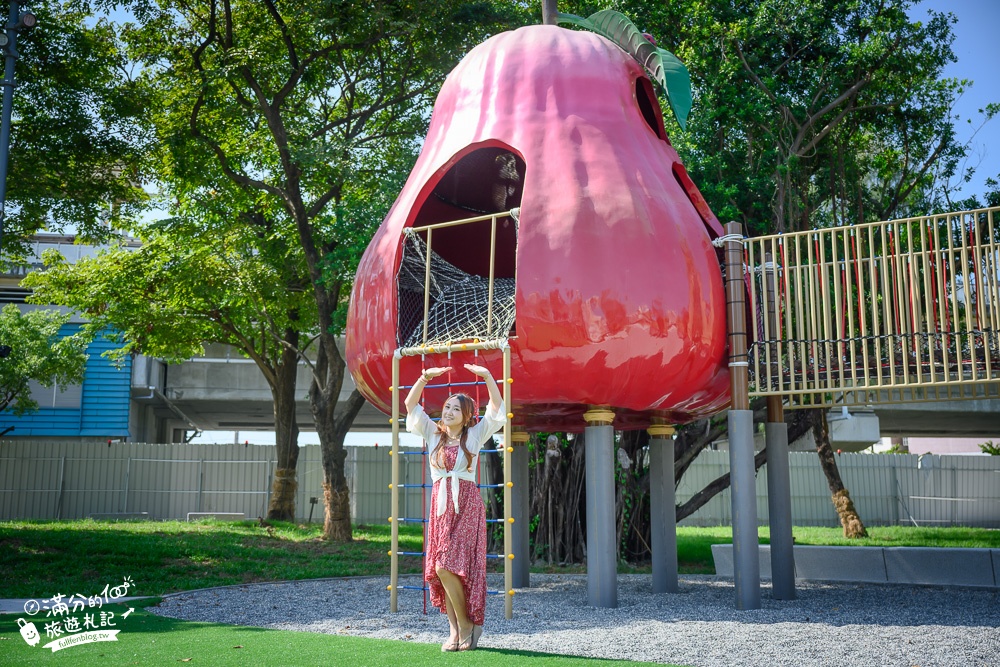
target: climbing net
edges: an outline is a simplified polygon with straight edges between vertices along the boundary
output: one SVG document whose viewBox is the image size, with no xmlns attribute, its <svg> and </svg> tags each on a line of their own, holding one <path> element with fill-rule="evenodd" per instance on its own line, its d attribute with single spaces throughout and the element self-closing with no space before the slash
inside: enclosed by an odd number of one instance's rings
<svg viewBox="0 0 1000 667">
<path fill-rule="evenodd" d="M 398 335 L 403 347 L 475 339 L 507 337 L 515 322 L 515 278 L 494 278 L 490 297 L 490 278 L 468 274 L 431 251 L 429 276 L 427 269 L 428 251 L 425 240 L 418 234 L 407 228 L 405 235 L 402 260 L 397 280 L 399 298 Z M 427 281 L 426 290 L 429 296 L 425 313 L 425 277 Z"/>
</svg>

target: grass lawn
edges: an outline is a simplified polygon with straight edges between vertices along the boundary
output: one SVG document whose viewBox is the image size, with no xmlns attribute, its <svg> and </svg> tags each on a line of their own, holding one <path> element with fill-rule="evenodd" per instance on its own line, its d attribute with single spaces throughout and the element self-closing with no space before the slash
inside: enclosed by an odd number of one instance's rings
<svg viewBox="0 0 1000 667">
<path fill-rule="evenodd" d="M 270 531 L 254 521 L 235 522 L 201 521 L 161 521 L 109 522 L 81 520 L 77 521 L 28 521 L 0 522 L 0 571 L 19 573 L 14 581 L 5 581 L 0 591 L 0 598 L 49 596 L 58 592 L 92 595 L 102 590 L 106 584 L 117 585 L 128 575 L 136 585 L 131 595 L 156 595 L 207 587 L 281 580 L 388 574 L 389 526 L 355 526 L 353 543 L 335 544 L 320 540 L 321 526 L 274 522 Z M 422 537 L 419 529 L 401 531 L 401 550 L 421 551 Z M 402 571 L 420 572 L 419 558 L 401 558 Z"/>
<path fill-rule="evenodd" d="M 365 575 L 388 576 L 389 526 L 355 526 L 353 543 L 333 544 L 319 539 L 321 526 L 276 522 L 270 531 L 255 522 L 177 521 L 100 522 L 84 521 L 26 521 L 0 522 L 0 571 L 17 575 L 2 578 L 0 598 L 41 598 L 60 593 L 94 595 L 107 585 L 116 586 L 129 576 L 135 584 L 129 595 L 157 595 L 206 587 L 270 581 Z M 796 527 L 793 532 L 797 544 L 826 545 L 979 547 L 1000 548 L 1000 530 L 965 528 L 918 528 L 897 526 L 869 528 L 871 537 L 863 540 L 844 540 L 839 528 Z M 732 542 L 730 527 L 682 527 L 678 528 L 678 556 L 681 573 L 714 573 L 711 544 Z M 422 548 L 420 527 L 404 526 L 401 530 L 402 551 L 418 551 Z M 582 566 L 539 566 L 532 569 L 539 572 L 586 572 Z M 401 558 L 401 570 L 406 573 L 420 572 L 420 558 Z M 648 565 L 622 565 L 621 572 L 650 572 Z M 768 543 L 768 528 L 760 528 L 760 542 Z M 491 559 L 490 570 L 503 566 Z"/>
<path fill-rule="evenodd" d="M 34 648 L 21 639 L 14 615 L 0 616 L 0 665 L 34 666 L 71 665 L 75 667 L 99 667 L 137 665 L 210 665 L 214 667 L 266 666 L 270 667 L 319 665 L 337 667 L 358 667 L 396 665 L 411 667 L 459 665 L 463 667 L 521 665 L 532 667 L 583 667 L 587 665 L 606 664 L 610 667 L 646 664 L 629 661 L 615 661 L 495 649 L 484 649 L 462 654 L 442 654 L 438 645 L 213 624 L 189 622 L 156 616 L 133 604 L 135 611 L 122 621 L 120 614 L 125 608 L 103 607 L 115 611 L 119 633 L 117 641 L 72 646 L 54 653 L 43 647 L 48 641 L 40 624 L 41 640 Z"/>
</svg>

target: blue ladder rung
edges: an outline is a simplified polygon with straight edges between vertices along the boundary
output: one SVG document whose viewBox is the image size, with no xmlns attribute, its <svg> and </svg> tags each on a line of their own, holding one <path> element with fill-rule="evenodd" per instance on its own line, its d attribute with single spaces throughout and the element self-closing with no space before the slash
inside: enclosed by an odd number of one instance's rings
<svg viewBox="0 0 1000 667">
<path fill-rule="evenodd" d="M 428 587 L 420 586 L 413 586 L 406 585 L 402 586 L 397 586 L 397 589 L 408 590 L 415 590 L 428 591 L 429 589 Z"/>
<path fill-rule="evenodd" d="M 479 453 L 480 455 L 485 454 L 497 454 L 502 453 L 502 450 L 494 449 L 487 449 L 483 448 L 485 449 L 481 449 Z"/>
<path fill-rule="evenodd" d="M 504 595 L 505 593 L 504 591 L 498 590 L 487 590 L 487 594 L 490 595 Z"/>
<path fill-rule="evenodd" d="M 427 523 L 428 519 L 416 518 L 399 518 L 398 521 L 405 522 L 418 522 Z"/>
<path fill-rule="evenodd" d="M 428 451 L 424 450 L 419 450 L 421 451 L 399 451 L 400 456 L 401 455 L 426 455 Z"/>
<path fill-rule="evenodd" d="M 425 388 L 457 387 L 465 386 L 486 385 L 485 381 L 468 381 L 464 382 L 432 383 L 425 384 Z M 400 385 L 399 389 L 408 389 L 413 387 L 413 385 Z"/>
<path fill-rule="evenodd" d="M 496 559 L 503 559 L 505 555 L 501 554 L 487 554 L 486 556 L 489 560 L 489 558 Z"/>
<path fill-rule="evenodd" d="M 498 484 L 478 484 L 477 486 L 480 488 L 500 488 L 504 486 L 503 482 Z"/>
<path fill-rule="evenodd" d="M 432 484 L 397 484 L 396 487 L 399 488 L 432 488 Z"/>
<path fill-rule="evenodd" d="M 488 523 L 504 523 L 505 519 L 486 519 L 487 524 Z"/>
<path fill-rule="evenodd" d="M 412 552 L 400 551 L 396 554 L 402 556 L 424 556 L 426 552 Z"/>
</svg>

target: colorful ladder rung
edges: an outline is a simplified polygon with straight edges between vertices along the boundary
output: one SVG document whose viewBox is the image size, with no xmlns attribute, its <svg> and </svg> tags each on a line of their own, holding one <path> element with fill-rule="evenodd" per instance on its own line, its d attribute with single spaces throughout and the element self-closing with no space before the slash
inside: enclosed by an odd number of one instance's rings
<svg viewBox="0 0 1000 667">
<path fill-rule="evenodd" d="M 427 456 L 431 451 L 426 447 L 413 451 L 400 451 L 399 446 L 399 436 L 400 426 L 405 425 L 405 416 L 400 415 L 399 390 L 413 388 L 413 384 L 403 388 L 399 381 L 399 362 L 402 357 L 449 352 L 449 358 L 452 351 L 450 344 L 439 350 L 424 348 L 398 349 L 393 357 L 392 382 L 390 389 L 392 393 L 392 447 L 390 454 Z M 424 592 L 425 614 L 428 586 L 398 586 L 398 559 L 399 555 L 426 556 L 425 552 L 398 552 L 398 524 L 410 522 L 428 524 L 430 520 L 423 518 L 398 518 L 394 520 L 390 517 L 392 543 L 390 573 L 390 612 L 397 612 L 397 590 L 419 590 Z M 478 488 L 504 489 L 505 519 L 487 519 L 488 523 L 504 523 L 504 550 L 511 552 L 510 510 L 511 504 L 509 474 L 512 466 L 508 454 L 513 451 L 513 447 L 505 446 L 498 449 L 493 447 L 481 449 L 479 454 L 504 454 L 504 484 L 477 484 Z M 509 341 L 480 343 L 477 339 L 474 349 L 478 355 L 478 349 L 500 349 L 503 353 L 503 400 L 509 411 L 512 404 L 510 386 L 513 381 L 510 377 L 510 354 Z M 411 488 L 430 488 L 429 484 L 401 484 L 398 456 L 392 456 L 391 481 L 389 487 L 392 492 L 391 504 L 393 514 L 399 509 L 398 489 Z M 512 619 L 512 599 L 513 595 L 511 559 L 506 558 L 504 571 L 505 590 L 486 591 L 489 595 L 505 595 L 505 618 Z M 514 415 L 507 411 L 502 440 L 509 444 L 511 436 L 511 421 Z M 450 383 L 426 385 L 431 388 L 438 387 L 472 386 L 485 383 L 478 381 L 459 383 Z M 504 554 L 486 554 L 489 559 L 505 558 Z M 466 343 L 455 349 L 466 351 Z"/>
<path fill-rule="evenodd" d="M 469 381 L 465 382 L 459 382 L 441 383 L 425 384 L 425 389 L 438 388 L 458 387 L 482 385 L 485 386 L 485 381 Z M 410 389 L 415 385 L 401 385 L 398 389 Z"/>
</svg>

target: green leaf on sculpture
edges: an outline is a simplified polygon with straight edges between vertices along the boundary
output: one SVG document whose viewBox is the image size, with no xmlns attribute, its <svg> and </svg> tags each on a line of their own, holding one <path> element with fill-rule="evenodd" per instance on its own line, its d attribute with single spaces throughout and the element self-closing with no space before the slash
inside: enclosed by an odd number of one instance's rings
<svg viewBox="0 0 1000 667">
<path fill-rule="evenodd" d="M 569 14 L 559 13 L 556 20 L 560 23 L 572 24 L 601 35 L 616 44 L 641 64 L 652 80 L 656 82 L 666 95 L 671 108 L 681 129 L 685 129 L 692 102 L 690 76 L 686 67 L 673 53 L 653 45 L 635 25 L 625 16 L 619 12 L 611 10 L 603 10 L 585 18 Z"/>
</svg>

